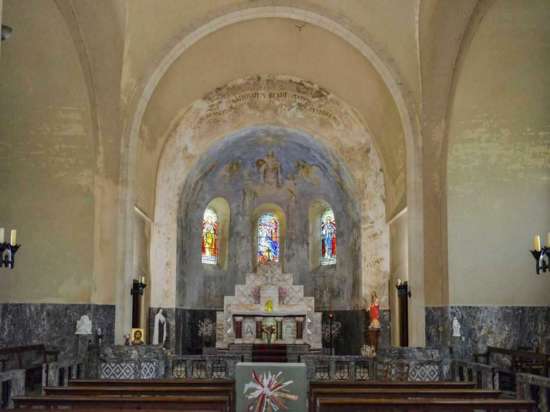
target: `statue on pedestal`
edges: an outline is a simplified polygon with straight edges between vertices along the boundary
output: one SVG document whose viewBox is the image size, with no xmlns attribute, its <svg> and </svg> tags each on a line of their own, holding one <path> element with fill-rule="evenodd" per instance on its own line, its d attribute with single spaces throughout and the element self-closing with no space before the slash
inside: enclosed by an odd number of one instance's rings
<svg viewBox="0 0 550 412">
<path fill-rule="evenodd" d="M 154 319 L 154 323 L 153 342 L 152 340 L 153 345 L 164 345 L 166 341 L 167 333 L 167 321 L 165 316 L 164 316 L 162 308 L 159 309 Z"/>
<path fill-rule="evenodd" d="M 371 296 L 371 303 L 369 307 L 369 314 L 370 322 L 368 330 L 368 344 L 372 347 L 374 354 L 377 352 L 381 326 L 380 321 L 380 313 L 379 300 L 376 292 L 373 292 Z"/>
<path fill-rule="evenodd" d="M 456 338 L 460 338 L 461 336 L 461 326 L 457 318 L 455 317 L 454 316 L 452 323 L 452 336 Z"/>
<path fill-rule="evenodd" d="M 369 314 L 370 320 L 369 329 L 380 329 L 381 326 L 379 318 L 380 318 L 380 313 L 379 300 L 375 291 L 372 295 L 371 298 L 371 303 L 369 307 Z"/>
<path fill-rule="evenodd" d="M 91 335 L 92 333 L 92 323 L 88 315 L 85 314 L 77 321 L 75 334 L 78 335 Z"/>
</svg>

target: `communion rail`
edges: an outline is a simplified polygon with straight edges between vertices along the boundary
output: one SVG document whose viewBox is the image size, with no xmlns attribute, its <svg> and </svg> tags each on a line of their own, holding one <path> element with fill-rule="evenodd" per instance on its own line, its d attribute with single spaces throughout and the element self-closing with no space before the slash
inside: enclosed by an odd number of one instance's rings
<svg viewBox="0 0 550 412">
<path fill-rule="evenodd" d="M 13 407 L 12 397 L 26 394 L 25 393 L 25 375 L 26 377 L 25 369 L 13 369 L 8 371 L 0 372 L 0 409 L 7 409 Z"/>
<path fill-rule="evenodd" d="M 436 360 L 424 360 L 376 358 L 371 358 L 360 356 L 331 356 L 303 355 L 300 360 L 306 364 L 308 377 L 312 381 L 354 381 L 377 380 L 404 381 L 436 381 L 445 379 L 446 375 L 443 362 Z"/>
<path fill-rule="evenodd" d="M 517 398 L 520 399 L 532 400 L 536 401 L 538 408 L 540 412 L 549 412 L 550 382 L 550 378 L 526 373 L 516 373 Z"/>
<path fill-rule="evenodd" d="M 459 382 L 474 382 L 479 389 L 500 390 L 500 375 L 508 372 L 498 368 L 498 367 L 476 362 L 472 362 L 460 360 L 452 360 L 451 367 L 451 371 L 452 379 Z"/>
<path fill-rule="evenodd" d="M 168 361 L 167 370 L 169 378 L 213 379 L 234 379 L 235 375 L 235 368 L 237 363 L 243 360 L 241 355 L 227 354 L 221 355 L 181 355 L 169 356 Z"/>
</svg>

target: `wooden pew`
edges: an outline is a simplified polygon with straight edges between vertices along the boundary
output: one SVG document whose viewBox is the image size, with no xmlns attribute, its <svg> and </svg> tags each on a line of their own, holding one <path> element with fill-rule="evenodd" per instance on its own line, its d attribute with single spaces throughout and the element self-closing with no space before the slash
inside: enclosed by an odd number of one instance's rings
<svg viewBox="0 0 550 412">
<path fill-rule="evenodd" d="M 535 403 L 531 401 L 496 399 L 429 399 L 425 398 L 407 399 L 372 399 L 350 398 L 323 398 L 319 397 L 316 406 L 318 412 L 393 412 L 397 411 L 426 412 L 437 412 L 450 411 L 471 412 L 482 410 L 489 412 L 510 411 L 535 412 L 536 408 Z"/>
<path fill-rule="evenodd" d="M 228 396 L 143 396 L 139 397 L 111 396 L 26 396 L 24 397 L 15 397 L 14 400 L 15 409 L 23 409 L 34 410 L 38 409 L 47 410 L 67 409 L 76 411 L 91 410 L 98 411 L 133 410 L 138 409 L 142 410 L 185 411 L 198 411 L 231 412 L 230 400 Z"/>
<path fill-rule="evenodd" d="M 435 381 L 420 382 L 414 381 L 355 381 L 351 382 L 345 381 L 319 381 L 310 383 L 309 398 L 310 411 L 314 411 L 316 392 L 326 390 L 325 394 L 333 392 L 349 393 L 352 392 L 373 391 L 377 389 L 385 390 L 404 391 L 437 390 L 475 390 L 475 383 L 471 382 Z"/>
<path fill-rule="evenodd" d="M 151 380 L 76 380 L 70 381 L 68 387 L 48 387 L 44 388 L 46 395 L 81 396 L 140 396 L 144 395 L 155 396 L 228 396 L 230 401 L 231 410 L 234 410 L 234 381 L 222 379 L 213 380 L 197 379 L 153 379 Z"/>
<path fill-rule="evenodd" d="M 328 387 L 324 388 L 311 388 L 309 396 L 309 410 L 313 412 L 317 410 L 315 406 L 318 398 L 350 398 L 373 399 L 399 399 L 422 398 L 457 399 L 498 399 L 501 395 L 500 391 L 487 390 L 467 389 L 415 388 L 369 388 L 361 387 L 349 388 Z"/>
<path fill-rule="evenodd" d="M 206 385 L 202 386 L 195 385 L 187 386 L 158 386 L 154 385 L 150 386 L 88 386 L 78 385 L 80 386 L 58 387 L 44 387 L 44 394 L 54 396 L 187 396 L 226 395 L 232 397 L 233 392 L 233 388 L 229 386 Z"/>
<path fill-rule="evenodd" d="M 481 362 L 481 363 L 492 364 L 492 357 L 498 354 L 510 357 L 511 363 L 511 367 L 514 372 L 520 372 L 549 376 L 550 362 L 550 355 L 526 350 L 513 350 L 489 346 L 488 346 L 485 353 L 474 354 L 475 360 Z"/>
<path fill-rule="evenodd" d="M 138 380 L 130 379 L 77 379 L 69 381 L 69 386 L 112 386 L 152 386 L 156 385 L 161 386 L 209 386 L 209 385 L 234 387 L 234 380 L 226 379 L 173 379 L 175 378 L 165 379 L 142 379 Z"/>
<path fill-rule="evenodd" d="M 475 382 L 434 381 L 364 381 L 315 381 L 310 383 L 310 388 L 338 387 L 339 388 L 356 388 L 360 387 L 369 388 L 425 388 L 438 389 L 475 389 Z"/>
</svg>

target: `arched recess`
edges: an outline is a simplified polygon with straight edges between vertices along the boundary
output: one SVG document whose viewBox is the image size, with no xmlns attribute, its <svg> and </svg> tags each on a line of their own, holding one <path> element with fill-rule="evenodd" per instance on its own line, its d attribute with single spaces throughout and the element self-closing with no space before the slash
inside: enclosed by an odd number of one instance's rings
<svg viewBox="0 0 550 412">
<path fill-rule="evenodd" d="M 151 285 L 154 307 L 159 306 L 158 296 L 175 301 L 174 306 L 183 310 L 219 310 L 223 305 L 224 296 L 234 295 L 235 285 L 244 283 L 246 275 L 257 269 L 257 222 L 262 213 L 271 212 L 278 218 L 280 226 L 280 264 L 285 272 L 294 273 L 294 283 L 304 286 L 305 296 L 315 296 L 317 309 L 322 310 L 329 308 L 351 310 L 361 299 L 361 285 L 365 283 L 361 255 L 361 199 L 356 197 L 355 183 L 345 163 L 322 144 L 303 132 L 291 129 L 264 125 L 256 125 L 236 132 L 216 142 L 191 165 L 180 185 L 161 186 L 164 191 L 158 200 L 165 207 L 170 207 L 170 215 L 162 212 L 167 224 L 153 238 L 151 250 L 154 269 L 158 254 L 166 252 L 165 246 L 174 250 L 167 260 L 174 267 L 173 271 L 153 270 Z M 344 258 L 338 272 L 327 273 L 321 270 L 309 270 L 307 258 L 308 250 L 308 207 L 312 200 L 319 198 L 322 193 L 326 196 L 337 214 L 341 216 L 340 225 L 349 235 L 341 241 L 341 253 Z M 223 271 L 215 265 L 204 265 L 196 252 L 202 235 L 196 223 L 201 218 L 213 194 L 225 197 L 231 210 L 230 245 L 227 270 Z M 280 179 L 275 181 L 264 177 L 259 167 L 260 161 L 270 156 L 280 160 Z M 181 179 L 182 171 L 170 163 L 165 171 Z M 179 196 L 177 201 L 172 202 L 173 196 Z"/>
<path fill-rule="evenodd" d="M 407 201 L 403 201 L 400 205 L 409 204 L 410 233 L 411 255 L 411 268 L 414 273 L 417 298 L 414 303 L 415 307 L 411 318 L 418 327 L 418 332 L 412 337 L 412 341 L 422 344 L 424 335 L 423 324 L 423 261 L 422 189 L 421 170 L 418 166 L 418 162 L 421 157 L 420 144 L 415 137 L 414 112 L 396 72 L 378 56 L 366 42 L 342 26 L 323 16 L 299 9 L 283 7 L 260 7 L 229 14 L 214 20 L 192 33 L 186 33 L 173 49 L 162 59 L 143 84 L 134 102 L 135 109 L 126 129 L 126 142 L 129 147 L 127 159 L 123 162 L 123 183 L 127 181 L 130 192 L 126 198 L 127 203 L 122 212 L 125 216 L 125 209 L 135 201 L 135 184 L 138 172 L 136 168 L 138 145 L 138 137 L 141 131 L 147 133 L 147 129 L 143 127 L 143 118 L 150 102 L 164 76 L 179 57 L 185 54 L 209 35 L 237 23 L 272 17 L 304 21 L 314 27 L 327 31 L 358 52 L 380 77 L 382 88 L 390 97 L 394 105 L 392 109 L 384 112 L 384 117 L 391 113 L 397 113 L 395 121 L 385 121 L 383 129 L 389 130 L 388 125 L 397 126 L 401 131 L 397 133 L 404 142 L 404 147 L 392 152 L 403 156 L 402 166 L 406 163 L 406 173 L 402 173 L 398 179 L 404 187 L 407 180 Z M 128 222 L 124 221 L 123 235 L 120 242 L 122 246 L 132 229 Z M 378 142 L 390 141 L 383 137 L 384 131 L 381 131 Z M 373 93 L 361 93 L 357 95 L 368 96 Z M 361 81 L 356 84 L 372 84 Z M 124 317 L 124 311 L 120 311 L 120 317 Z M 364 111 L 359 116 L 366 115 Z"/>
<path fill-rule="evenodd" d="M 302 80 L 285 77 L 268 77 L 264 79 L 241 79 L 223 87 L 187 108 L 179 123 L 172 133 L 163 151 L 157 177 L 155 211 L 155 229 L 152 235 L 151 251 L 152 289 L 152 306 L 172 307 L 176 304 L 177 207 L 185 190 L 184 183 L 190 173 L 196 170 L 199 160 L 206 151 L 226 136 L 236 135 L 233 128 L 246 124 L 250 128 L 262 123 L 288 125 L 286 130 L 309 134 L 344 161 L 354 182 L 350 189 L 359 202 L 360 220 L 366 223 L 360 226 L 362 244 L 356 246 L 363 251 L 361 265 L 361 278 L 362 290 L 356 288 L 359 294 L 366 295 L 375 290 L 381 298 L 382 309 L 387 309 L 387 290 L 389 271 L 389 239 L 388 226 L 385 221 L 384 175 L 379 157 L 368 132 L 353 109 L 326 91 L 323 99 L 311 99 L 320 92 L 318 87 Z M 253 101 L 253 107 L 243 106 L 233 107 L 227 103 L 255 93 L 259 95 L 299 95 L 300 99 L 309 103 L 306 110 L 294 107 L 293 100 L 283 99 Z M 316 169 L 300 163 L 300 175 L 319 185 Z M 217 111 L 217 107 L 226 107 L 224 116 L 214 116 L 215 123 L 209 121 Z M 307 223 L 308 203 L 304 208 L 304 232 L 308 231 Z M 334 119 L 330 122 L 326 122 L 320 112 L 328 112 Z M 308 262 L 307 247 L 302 259 Z M 230 206 L 233 212 L 242 206 Z M 232 213 L 232 227 L 236 222 Z M 232 173 L 239 169 L 235 164 Z M 204 206 L 210 199 L 205 199 Z"/>
<path fill-rule="evenodd" d="M 253 255 L 252 258 L 252 264 L 256 271 L 258 266 L 262 264 L 258 258 L 261 246 L 259 241 L 260 231 L 260 219 L 264 216 L 269 214 L 273 215 L 276 220 L 278 226 L 277 233 L 278 260 L 277 264 L 284 270 L 285 264 L 285 247 L 287 231 L 287 225 L 286 216 L 282 208 L 278 205 L 274 203 L 267 203 L 259 206 L 254 210 L 251 216 L 251 223 L 252 231 L 251 235 L 254 240 L 253 243 L 256 247 L 252 248 Z"/>
<path fill-rule="evenodd" d="M 203 264 L 213 264 L 224 270 L 227 269 L 227 263 L 229 248 L 230 216 L 230 209 L 228 201 L 222 197 L 217 197 L 210 201 L 204 210 L 203 217 L 209 210 L 213 212 L 216 220 L 215 227 L 205 229 L 205 225 L 213 225 L 209 222 L 205 222 L 206 218 L 204 217 L 202 223 L 203 238 L 201 242 L 201 259 Z M 215 237 L 213 240 L 216 246 L 208 247 L 205 232 L 208 232 Z M 205 256 L 215 256 L 216 259 L 205 259 Z M 215 253 L 205 251 L 205 249 L 215 249 Z"/>
</svg>

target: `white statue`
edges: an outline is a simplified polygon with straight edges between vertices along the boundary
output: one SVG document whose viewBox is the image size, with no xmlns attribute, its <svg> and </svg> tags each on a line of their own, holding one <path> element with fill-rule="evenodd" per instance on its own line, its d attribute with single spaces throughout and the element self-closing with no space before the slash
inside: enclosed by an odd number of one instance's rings
<svg viewBox="0 0 550 412">
<path fill-rule="evenodd" d="M 461 326 L 457 318 L 455 317 L 454 316 L 452 323 L 452 336 L 455 337 L 461 337 Z"/>
<path fill-rule="evenodd" d="M 153 344 L 156 345 L 160 344 L 164 345 L 166 341 L 167 333 L 167 323 L 166 318 L 163 314 L 162 308 L 160 308 L 154 318 L 154 323 Z"/>
<path fill-rule="evenodd" d="M 78 335 L 91 335 L 92 333 L 92 323 L 89 317 L 85 314 L 81 316 L 81 317 L 77 322 L 76 326 L 76 330 L 75 334 Z"/>
</svg>

